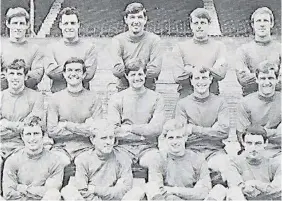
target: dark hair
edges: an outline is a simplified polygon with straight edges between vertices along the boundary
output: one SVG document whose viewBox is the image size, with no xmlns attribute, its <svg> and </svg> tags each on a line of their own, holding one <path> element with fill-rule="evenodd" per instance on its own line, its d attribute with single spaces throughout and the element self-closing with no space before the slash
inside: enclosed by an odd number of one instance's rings
<svg viewBox="0 0 282 201">
<path fill-rule="evenodd" d="M 37 126 L 41 126 L 42 122 L 40 121 L 42 121 L 40 117 L 36 116 L 32 116 L 28 118 L 28 119 L 24 124 L 24 126 L 28 126 L 32 127 Z"/>
<path fill-rule="evenodd" d="M 209 72 L 209 76 L 213 75 L 211 73 L 211 71 L 204 67 L 200 67 L 198 70 L 200 73 L 204 73 Z M 193 71 L 195 71 L 196 70 L 195 66 L 194 69 L 191 74 L 190 79 L 194 78 L 193 77 Z"/>
<path fill-rule="evenodd" d="M 267 137 L 267 133 L 265 129 L 263 129 L 265 128 L 259 125 L 253 125 L 249 127 L 248 127 L 242 135 L 242 138 L 244 142 L 245 140 L 245 136 L 248 135 L 260 135 L 264 138 L 263 139 L 265 143 L 268 138 Z"/>
<path fill-rule="evenodd" d="M 75 57 L 71 57 L 71 58 L 67 60 L 64 64 L 63 68 L 63 72 L 67 71 L 66 70 L 66 66 L 69 64 L 74 63 L 78 63 L 82 65 L 82 69 L 84 74 L 86 71 L 86 67 L 84 62 L 83 59 L 82 59 Z"/>
<path fill-rule="evenodd" d="M 135 2 L 133 3 L 132 3 L 126 6 L 124 13 L 124 16 L 127 17 L 129 13 L 130 14 L 135 14 L 141 12 L 143 12 L 144 17 L 146 17 L 146 10 L 143 5 L 143 4 Z"/>
<path fill-rule="evenodd" d="M 79 14 L 78 10 L 74 7 L 67 7 L 63 9 L 59 14 L 59 18 L 60 22 L 62 20 L 62 16 L 65 15 L 76 15 L 79 22 Z"/>
<path fill-rule="evenodd" d="M 163 127 L 162 134 L 165 138 L 166 137 L 168 132 L 178 130 L 179 130 L 181 133 L 182 131 L 184 136 L 185 134 L 186 123 L 183 121 L 181 121 L 177 119 L 171 119 L 169 120 L 165 123 Z"/>
<path fill-rule="evenodd" d="M 146 70 L 144 62 L 141 61 L 143 60 L 137 59 L 136 59 L 125 66 L 125 74 L 128 75 L 130 71 L 138 71 L 141 67 L 143 70 L 145 74 L 146 72 Z"/>
<path fill-rule="evenodd" d="M 276 78 L 278 78 L 279 72 L 274 70 L 277 68 L 278 70 L 278 66 L 272 62 L 271 62 L 267 60 L 264 60 L 266 61 L 261 61 L 263 62 L 259 63 L 258 67 L 255 71 L 256 78 L 258 78 L 258 76 L 260 72 L 265 73 L 269 73 L 270 70 L 273 70 Z"/>
<path fill-rule="evenodd" d="M 199 18 L 203 18 L 208 20 L 208 23 L 211 23 L 211 18 L 209 13 L 208 10 L 207 10 L 204 8 L 198 8 L 194 10 L 193 10 L 191 14 L 190 15 L 190 22 L 192 22 L 192 18 L 194 17 Z"/>
<path fill-rule="evenodd" d="M 22 59 L 15 59 L 11 64 L 7 66 L 8 67 L 3 69 L 7 71 L 9 69 L 17 70 L 24 69 L 24 74 L 25 76 L 28 72 L 29 70 L 30 69 L 26 67 L 26 64 L 24 60 Z"/>
<path fill-rule="evenodd" d="M 28 12 L 23 8 L 21 7 L 15 7 L 17 8 L 12 8 L 8 9 L 8 10 L 6 14 L 6 19 L 9 24 L 11 20 L 14 17 L 20 17 L 24 16 L 26 20 L 26 23 L 28 23 L 30 19 Z"/>
</svg>

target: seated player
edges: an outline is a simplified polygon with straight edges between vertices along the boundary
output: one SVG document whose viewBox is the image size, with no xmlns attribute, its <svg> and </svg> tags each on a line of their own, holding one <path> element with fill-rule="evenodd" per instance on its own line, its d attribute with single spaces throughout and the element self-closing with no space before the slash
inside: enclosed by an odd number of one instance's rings
<svg viewBox="0 0 282 201">
<path fill-rule="evenodd" d="M 271 34 L 271 30 L 274 26 L 274 16 L 272 12 L 269 8 L 265 7 L 261 7 L 254 12 L 251 17 L 251 23 L 254 33 L 254 40 L 245 44 L 238 48 L 236 55 L 237 55 L 236 62 L 236 70 L 237 78 L 242 88 L 244 96 L 254 92 L 258 90 L 255 76 L 255 72 L 260 63 L 266 60 L 270 61 L 275 64 L 276 67 L 275 72 L 281 71 L 281 43 L 272 39 Z M 280 82 L 279 86 L 278 88 L 278 84 L 276 90 L 280 91 L 281 87 Z"/>
<path fill-rule="evenodd" d="M 222 140 L 227 139 L 229 130 L 229 115 L 228 108 L 223 98 L 211 93 L 209 88 L 213 79 L 210 71 L 206 69 L 201 69 L 195 68 L 192 73 L 191 83 L 194 88 L 194 93 L 181 100 L 177 103 L 175 118 L 187 122 L 186 131 L 188 136 L 186 144 L 188 148 L 198 153 L 203 153 L 208 163 L 208 165 L 212 172 L 220 172 L 222 177 L 224 177 L 224 172 L 228 167 L 228 158 L 224 149 L 225 146 Z M 215 175 L 211 174 L 213 180 Z"/>
<path fill-rule="evenodd" d="M 86 67 L 83 60 L 75 57 L 72 57 L 65 62 L 63 70 L 63 75 L 67 83 L 67 88 L 53 94 L 52 94 L 48 108 L 47 125 L 49 136 L 54 139 L 55 144 L 52 149 L 59 153 L 64 158 L 66 165 L 71 163 L 71 162 L 78 154 L 91 147 L 92 147 L 89 137 L 92 133 L 91 126 L 94 120 L 102 118 L 102 105 L 96 94 L 91 91 L 87 90 L 83 87 L 83 80 L 86 74 Z"/>
<path fill-rule="evenodd" d="M 208 36 L 209 28 L 210 30 L 211 19 L 209 11 L 203 8 L 196 8 L 190 15 L 190 23 L 191 29 L 193 33 L 193 38 L 176 44 L 172 51 L 172 55 L 171 66 L 173 70 L 174 78 L 176 83 L 179 84 L 178 91 L 181 99 L 193 93 L 193 87 L 190 79 L 193 68 L 208 67 L 214 79 L 210 87 L 210 91 L 215 94 L 219 94 L 219 88 L 218 81 L 223 80 L 226 74 L 227 70 L 226 53 L 226 49 L 225 45 L 221 42 L 213 39 Z"/>
<path fill-rule="evenodd" d="M 4 166 L 3 177 L 3 194 L 5 199 L 10 200 L 60 200 L 60 195 L 59 191 L 62 185 L 63 173 L 63 165 L 61 162 L 59 157 L 47 150 L 43 149 L 43 133 L 40 124 L 40 117 L 33 116 L 24 125 L 21 137 L 24 143 L 24 148 L 14 153 L 9 157 L 7 159 Z"/>
<path fill-rule="evenodd" d="M 0 120 L 0 137 L 1 141 L 0 152 L 1 155 L 0 160 L 0 170 L 2 170 L 2 164 L 4 159 L 5 159 L 12 153 L 17 149 L 23 147 L 23 143 L 20 136 L 20 133 L 23 127 L 24 122 L 29 120 L 30 116 L 35 115 L 43 119 L 44 112 L 43 107 L 43 97 L 40 93 L 26 87 L 24 82 L 28 73 L 28 69 L 23 59 L 15 59 L 12 63 L 5 68 L 5 72 L 8 84 L 8 89 L 1 92 Z"/>
<path fill-rule="evenodd" d="M 228 194 L 229 200 L 281 200 L 281 164 L 280 158 L 271 158 L 265 157 L 264 153 L 268 142 L 266 130 L 263 127 L 254 125 L 254 126 L 249 127 L 242 135 L 243 143 L 245 150 L 241 155 L 237 156 L 233 159 L 231 159 L 231 163 L 232 167 L 228 176 L 228 184 L 230 188 Z"/>
<path fill-rule="evenodd" d="M 30 25 L 29 20 L 30 22 L 29 14 L 24 8 L 18 7 L 16 8 L 11 8 L 7 11 L 6 16 L 6 25 L 9 30 L 9 40 L 1 40 L 2 44 L 1 45 L 1 62 L 2 66 L 6 67 L 13 63 L 14 59 L 22 59 L 26 62 L 25 68 L 30 69 L 26 76 L 25 83 L 26 87 L 36 90 L 39 82 L 41 81 L 44 74 L 43 58 L 43 54 L 38 45 L 28 42 L 26 37 L 26 33 Z M 8 87 L 7 85 L 2 85 L 3 89 L 7 89 Z M 3 79 L 3 84 L 5 84 L 5 79 Z"/>
<path fill-rule="evenodd" d="M 154 175 L 150 174 L 151 168 L 155 168 L 155 164 L 156 160 L 159 156 L 158 150 L 156 149 L 157 145 L 157 139 L 161 132 L 165 120 L 164 107 L 164 100 L 160 94 L 144 87 L 146 76 L 146 70 L 144 64 L 139 60 L 126 67 L 125 75 L 129 83 L 129 88 L 113 95 L 109 101 L 108 110 L 108 119 L 115 125 L 119 127 L 116 130 L 116 136 L 118 140 L 118 149 L 126 151 L 129 157 L 130 161 L 135 162 L 139 161 L 139 164 L 144 167 L 148 168 L 149 174 L 149 180 L 153 179 Z"/>
<path fill-rule="evenodd" d="M 114 150 L 115 139 L 114 126 L 108 124 L 107 120 L 103 120 L 96 122 L 95 136 L 91 136 L 90 138 L 95 148 L 87 151 L 81 154 L 75 159 L 76 169 L 74 183 L 67 185 L 62 191 L 63 198 L 66 200 L 121 200 L 127 191 L 131 189 L 133 180 L 131 165 L 127 160 L 124 160 L 125 154 Z"/>
<path fill-rule="evenodd" d="M 256 82 L 258 85 L 258 91 L 248 95 L 249 96 L 244 97 L 238 107 L 237 132 L 238 140 L 242 147 L 242 140 L 241 136 L 245 129 L 251 124 L 260 125 L 264 127 L 267 133 L 267 136 L 269 141 L 266 152 L 268 156 L 273 157 L 281 154 L 281 93 L 274 90 L 278 80 L 278 73 L 275 71 L 276 65 L 267 61 L 263 61 L 265 62 L 260 63 L 258 67 L 255 72 L 256 76 Z"/>
</svg>

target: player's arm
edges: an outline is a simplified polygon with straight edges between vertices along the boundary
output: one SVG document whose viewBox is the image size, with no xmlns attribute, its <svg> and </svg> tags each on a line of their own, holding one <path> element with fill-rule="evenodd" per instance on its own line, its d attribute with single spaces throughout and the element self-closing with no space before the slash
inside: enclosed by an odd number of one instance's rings
<svg viewBox="0 0 282 201">
<path fill-rule="evenodd" d="M 121 78 L 125 76 L 124 74 L 125 72 L 125 66 L 122 57 L 122 52 L 121 45 L 118 39 L 114 38 L 113 37 L 110 49 L 110 54 L 112 59 L 113 65 L 112 71 L 113 75 L 119 78 Z"/>
<path fill-rule="evenodd" d="M 55 54 L 51 45 L 49 45 L 46 49 L 45 53 L 45 57 L 44 62 L 46 75 L 51 79 L 54 80 L 62 80 L 64 79 L 63 74 L 63 65 L 59 65 L 55 57 Z"/>
<path fill-rule="evenodd" d="M 220 43 L 219 48 L 217 53 L 217 57 L 216 61 L 211 69 L 210 67 L 209 69 L 215 79 L 220 81 L 220 80 L 224 79 L 227 72 L 227 68 L 226 53 L 227 51 L 225 45 L 222 43 Z"/>
<path fill-rule="evenodd" d="M 281 134 L 282 136 L 281 131 L 281 121 L 278 126 L 276 127 L 278 128 L 267 128 L 267 126 L 264 127 L 265 131 L 266 129 L 268 139 L 276 139 L 278 143 L 279 142 L 281 141 Z"/>
<path fill-rule="evenodd" d="M 93 44 L 91 44 L 86 53 L 84 63 L 85 61 L 86 71 L 86 77 L 85 75 L 84 81 L 88 82 L 92 80 L 95 74 L 97 67 L 97 55 L 96 46 Z"/>
<path fill-rule="evenodd" d="M 161 71 L 162 63 L 162 58 L 164 46 L 163 48 L 160 38 L 158 37 L 153 43 L 151 49 L 150 59 L 148 63 L 147 64 L 146 68 L 147 70 L 146 74 L 146 78 L 157 78 L 159 75 Z"/>
<path fill-rule="evenodd" d="M 242 135 L 246 128 L 251 125 L 251 117 L 250 112 L 247 105 L 243 102 L 240 102 L 237 106 L 237 115 L 236 128 L 236 132 L 239 143 L 242 144 L 243 140 L 242 139 Z"/>
<path fill-rule="evenodd" d="M 92 116 L 90 118 L 86 119 L 84 123 L 82 123 L 66 122 L 66 126 L 65 128 L 69 131 L 78 135 L 86 136 L 87 137 L 91 135 L 92 131 L 93 124 L 95 124 L 95 121 L 102 118 L 102 114 L 103 112 L 102 107 L 102 103 L 99 98 L 93 96 L 93 101 L 91 109 Z"/>
<path fill-rule="evenodd" d="M 34 45 L 33 50 L 34 51 L 32 55 L 30 66 L 31 69 L 30 70 L 27 74 L 27 79 L 25 82 L 26 86 L 30 88 L 34 88 L 42 79 L 44 74 L 44 55 L 37 45 Z"/>
<path fill-rule="evenodd" d="M 178 44 L 173 49 L 171 55 L 170 64 L 172 67 L 174 79 L 177 84 L 185 84 L 190 83 L 190 77 L 192 74 L 192 72 L 193 66 L 188 64 L 184 64 L 184 61 L 183 52 Z"/>
</svg>

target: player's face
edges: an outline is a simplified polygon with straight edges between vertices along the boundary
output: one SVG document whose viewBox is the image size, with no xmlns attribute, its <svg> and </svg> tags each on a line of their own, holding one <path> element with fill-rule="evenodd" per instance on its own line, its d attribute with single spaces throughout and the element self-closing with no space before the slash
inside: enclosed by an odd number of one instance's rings
<svg viewBox="0 0 282 201">
<path fill-rule="evenodd" d="M 207 19 L 203 18 L 192 17 L 192 20 L 190 25 L 193 33 L 195 37 L 199 39 L 203 39 L 207 37 L 209 28 L 209 23 Z"/>
<path fill-rule="evenodd" d="M 267 36 L 270 35 L 271 27 L 272 29 L 273 24 L 270 19 L 270 15 L 266 13 L 261 13 L 263 14 L 256 14 L 254 17 L 254 21 L 253 26 L 255 34 L 261 37 Z"/>
<path fill-rule="evenodd" d="M 167 134 L 166 138 L 168 150 L 168 152 L 174 155 L 180 156 L 184 154 L 185 150 L 185 143 L 186 139 L 183 135 L 183 134 L 176 130 L 177 131 L 169 131 Z"/>
<path fill-rule="evenodd" d="M 62 15 L 61 21 L 59 25 L 60 28 L 62 32 L 63 37 L 71 40 L 77 37 L 78 37 L 78 32 L 80 25 L 80 24 L 76 15 L 74 14 L 70 15 Z"/>
<path fill-rule="evenodd" d="M 11 18 L 10 23 L 7 23 L 7 27 L 10 29 L 10 36 L 11 38 L 20 39 L 24 38 L 29 25 L 28 24 L 25 17 L 23 16 L 18 16 L 20 17 L 15 17 Z"/>
<path fill-rule="evenodd" d="M 98 133 L 97 136 L 96 136 L 93 144 L 94 144 L 96 150 L 101 153 L 104 154 L 108 154 L 112 152 L 114 146 L 115 140 L 114 133 L 112 132 L 101 132 L 103 133 Z"/>
<path fill-rule="evenodd" d="M 247 134 L 245 137 L 244 145 L 246 153 L 247 153 L 247 157 L 253 159 L 259 158 L 263 153 L 264 150 L 266 146 L 266 142 L 265 144 L 263 138 L 261 135 L 253 135 Z"/>
<path fill-rule="evenodd" d="M 22 139 L 24 142 L 25 146 L 28 150 L 35 151 L 43 147 L 43 134 L 40 126 L 25 126 L 23 130 Z"/>
<path fill-rule="evenodd" d="M 6 75 L 8 83 L 9 88 L 12 88 L 13 90 L 17 90 L 24 86 L 25 77 L 24 73 L 24 69 L 23 68 L 18 70 L 14 69 L 7 69 L 7 71 Z"/>
<path fill-rule="evenodd" d="M 275 87 L 277 83 L 277 78 L 276 78 L 274 70 L 269 70 L 269 72 L 267 73 L 260 72 L 257 79 L 256 78 L 257 85 L 258 83 L 258 88 L 260 95 L 267 97 L 268 97 L 272 96 L 275 92 Z"/>
<path fill-rule="evenodd" d="M 205 94 L 209 89 L 210 85 L 212 81 L 212 77 L 210 76 L 208 71 L 203 73 L 200 72 L 196 70 L 193 71 L 193 76 L 191 80 L 191 83 L 194 88 L 194 92 L 198 93 L 199 94 Z"/>
<path fill-rule="evenodd" d="M 69 63 L 71 64 L 67 64 L 66 67 L 64 74 L 63 72 L 64 77 L 66 80 L 67 84 L 71 85 L 72 86 L 76 86 L 81 84 L 85 76 L 84 72 L 83 74 L 83 69 L 82 64 L 78 63 Z"/>
<path fill-rule="evenodd" d="M 128 14 L 127 18 L 126 16 L 125 18 L 125 22 L 128 26 L 130 34 L 131 32 L 134 35 L 136 35 L 143 31 L 146 23 L 147 21 L 147 17 L 145 17 L 143 11 L 140 12 L 135 14 Z"/>
<path fill-rule="evenodd" d="M 127 77 L 129 84 L 129 86 L 135 89 L 139 89 L 143 87 L 144 87 L 145 81 L 146 76 L 142 68 L 141 68 L 137 71 L 130 71 L 126 77 Z"/>
</svg>

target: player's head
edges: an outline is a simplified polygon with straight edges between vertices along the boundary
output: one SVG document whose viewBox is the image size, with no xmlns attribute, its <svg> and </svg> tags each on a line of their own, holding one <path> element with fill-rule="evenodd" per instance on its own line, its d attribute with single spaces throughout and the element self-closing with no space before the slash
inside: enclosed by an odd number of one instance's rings
<svg viewBox="0 0 282 201">
<path fill-rule="evenodd" d="M 18 40 L 24 38 L 27 30 L 29 27 L 29 15 L 27 11 L 23 8 L 19 7 L 15 8 L 11 8 L 7 11 L 6 16 L 6 26 L 9 28 L 10 38 L 13 38 Z"/>
<path fill-rule="evenodd" d="M 277 65 L 273 63 L 266 60 L 266 61 L 261 62 L 255 72 L 256 76 L 256 81 L 258 85 L 258 90 L 259 94 L 265 97 L 271 97 L 275 92 L 275 87 L 278 82 L 278 75 L 279 73 L 274 69 L 277 69 Z"/>
<path fill-rule="evenodd" d="M 269 36 L 271 33 L 271 28 L 273 28 L 274 24 L 274 16 L 272 12 L 269 8 L 265 7 L 260 7 L 262 8 L 259 8 L 252 14 L 251 19 L 251 24 L 255 34 L 256 35 L 260 37 L 262 37 Z"/>
<path fill-rule="evenodd" d="M 205 68 L 201 68 L 195 67 L 192 72 L 191 81 L 191 83 L 194 89 L 194 93 L 199 94 L 206 94 L 209 90 L 209 88 L 212 82 L 213 77 L 212 76 L 210 71 Z"/>
<path fill-rule="evenodd" d="M 136 35 L 143 33 L 146 22 L 147 24 L 147 19 L 146 10 L 142 4 L 140 3 L 135 3 L 137 2 L 127 5 L 126 9 L 125 7 L 124 16 L 124 20 L 127 25 L 128 25 L 129 31 L 131 34 Z"/>
<path fill-rule="evenodd" d="M 172 154 L 173 155 L 180 156 L 184 155 L 185 151 L 185 143 L 187 140 L 187 136 L 185 133 L 186 126 L 185 122 L 181 121 L 180 121 L 177 119 L 170 119 L 172 120 L 168 120 L 163 127 L 163 129 L 162 134 L 165 139 L 168 151 L 168 153 Z"/>
<path fill-rule="evenodd" d="M 24 124 L 23 131 L 21 135 L 23 141 L 27 150 L 31 152 L 34 152 L 43 148 L 43 132 L 41 127 L 42 123 L 40 118 L 36 116 L 31 116 L 33 117 L 29 117 Z"/>
<path fill-rule="evenodd" d="M 146 75 L 146 71 L 144 62 L 143 62 L 139 59 L 137 59 L 133 61 L 126 65 L 125 71 L 125 75 L 129 83 L 129 87 L 131 87 L 134 89 L 140 89 L 144 87 Z"/>
<path fill-rule="evenodd" d="M 79 16 L 77 9 L 73 7 L 66 7 L 60 12 L 59 19 L 59 28 L 61 29 L 63 37 L 69 40 L 73 40 L 78 38 L 79 31 L 80 25 Z"/>
<path fill-rule="evenodd" d="M 246 129 L 242 136 L 243 141 L 243 145 L 244 147 L 248 158 L 253 159 L 260 158 L 263 153 L 264 150 L 268 143 L 267 134 L 265 129 L 261 126 L 257 125 L 253 125 Z"/>
<path fill-rule="evenodd" d="M 90 139 L 92 143 L 95 147 L 95 150 L 100 154 L 110 154 L 113 150 L 113 148 L 115 144 L 115 126 L 111 124 L 106 120 L 104 119 L 99 120 L 95 121 L 95 125 L 93 128 L 94 131 L 93 132 L 94 135 L 90 137 Z"/>
<path fill-rule="evenodd" d="M 74 86 L 81 85 L 84 78 L 85 78 L 86 74 L 86 67 L 84 62 L 82 59 L 75 57 L 71 57 L 71 58 L 67 60 L 64 64 L 63 69 L 63 75 L 68 85 Z"/>
<path fill-rule="evenodd" d="M 9 88 L 10 88 L 16 91 L 24 86 L 25 79 L 28 72 L 28 69 L 24 60 L 22 59 L 15 59 L 11 64 L 7 66 L 6 71 L 6 75 L 8 83 Z"/>
<path fill-rule="evenodd" d="M 209 11 L 204 8 L 196 8 L 190 15 L 190 26 L 195 38 L 200 39 L 204 39 L 208 36 L 209 26 L 211 22 L 211 18 L 209 12 Z"/>
</svg>

